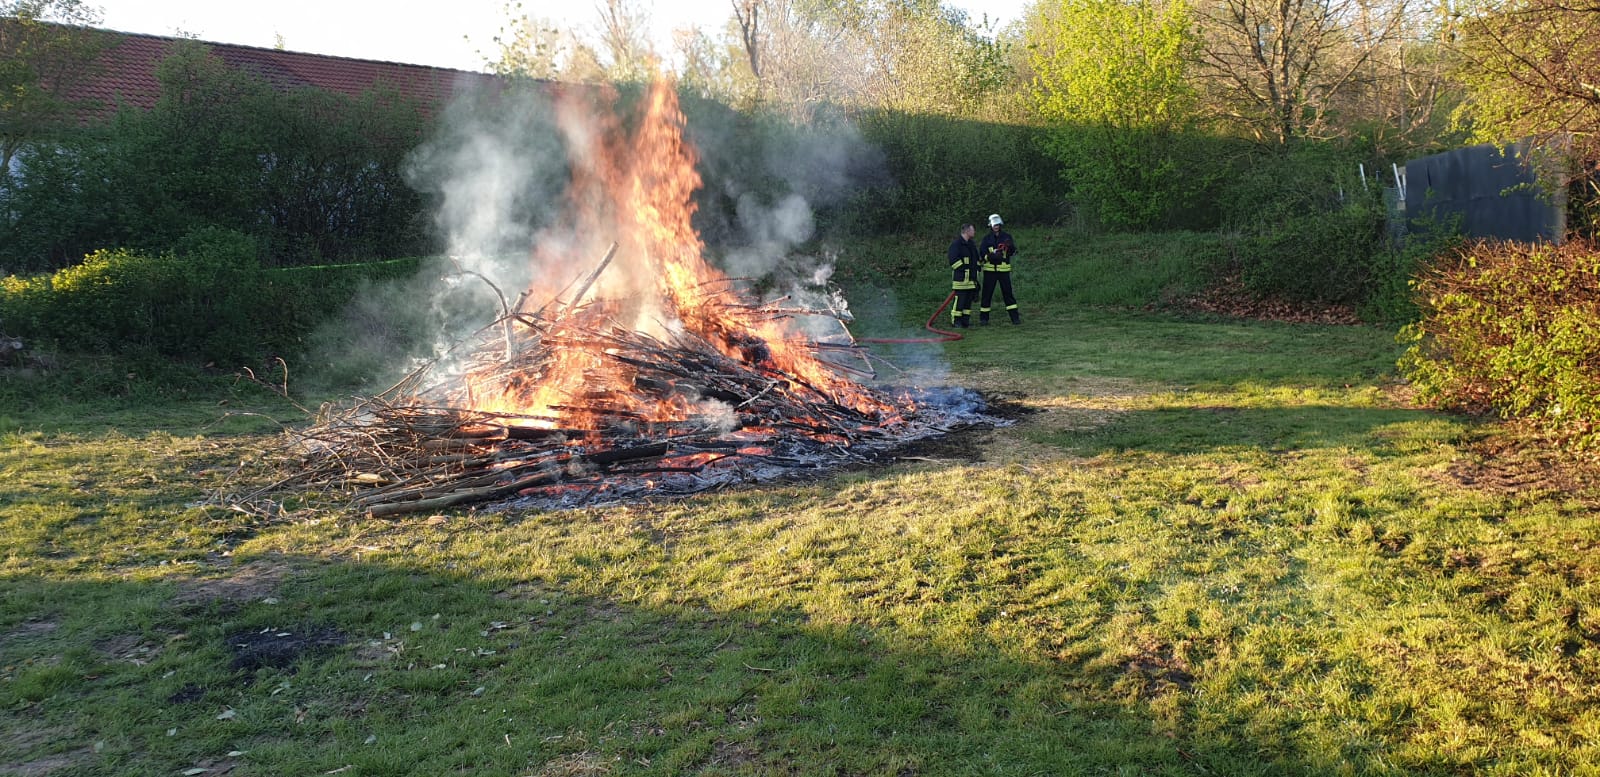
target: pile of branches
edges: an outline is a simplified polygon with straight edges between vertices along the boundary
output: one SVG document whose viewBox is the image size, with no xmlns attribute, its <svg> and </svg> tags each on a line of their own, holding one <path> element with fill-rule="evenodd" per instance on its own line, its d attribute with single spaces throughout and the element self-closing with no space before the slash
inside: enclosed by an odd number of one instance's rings
<svg viewBox="0 0 1600 777">
<path fill-rule="evenodd" d="M 309 427 L 288 432 L 288 445 L 278 458 L 282 475 L 265 487 L 229 500 L 238 508 L 271 509 L 284 492 L 318 492 L 339 498 L 375 517 L 437 510 L 476 502 L 522 500 L 539 507 L 571 507 L 657 496 L 676 496 L 869 461 L 909 442 L 947 432 L 974 419 L 923 407 L 907 395 L 894 398 L 858 383 L 848 403 L 775 366 L 761 342 L 739 342 L 722 349 L 698 333 L 680 330 L 661 339 L 614 323 L 607 302 L 576 303 L 525 313 L 513 309 L 465 343 L 453 370 L 432 362 L 376 396 L 322 409 Z M 475 409 L 470 386 L 538 386 L 559 350 L 582 348 L 608 362 L 587 391 L 542 417 Z M 707 296 L 746 321 L 794 314 L 776 304 L 743 305 L 731 293 Z M 705 408 L 705 413 L 656 422 L 634 410 L 639 400 Z M 864 355 L 853 346 L 812 342 L 810 348 Z M 582 429 L 568 425 L 568 418 L 584 418 Z M 461 373 L 475 377 L 463 385 Z"/>
</svg>

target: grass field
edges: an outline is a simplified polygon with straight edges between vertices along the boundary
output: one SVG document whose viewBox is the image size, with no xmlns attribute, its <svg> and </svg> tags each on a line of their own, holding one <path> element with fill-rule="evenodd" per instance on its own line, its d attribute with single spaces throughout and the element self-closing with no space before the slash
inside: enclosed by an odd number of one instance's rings
<svg viewBox="0 0 1600 777">
<path fill-rule="evenodd" d="M 1590 494 L 1483 452 L 1494 427 L 1413 407 L 1391 374 L 1398 347 L 1384 329 L 1201 320 L 1082 303 L 1060 278 L 1093 278 L 1097 256 L 1125 262 L 1127 245 L 1063 240 L 1030 255 L 1053 270 L 1017 276 L 1025 324 L 987 326 L 952 344 L 889 346 L 883 351 L 1013 407 L 1018 424 L 964 435 L 913 458 L 812 483 L 771 485 L 668 502 L 550 513 L 460 510 L 384 522 L 325 508 L 265 519 L 204 504 L 239 460 L 270 444 L 273 424 L 259 416 L 220 417 L 231 409 L 294 419 L 294 411 L 258 394 L 42 401 L 0 416 L 0 775 L 749 775 L 1347 775 L 1600 774 L 1600 531 Z M 913 335 L 944 294 L 938 282 L 942 239 L 880 246 L 871 268 L 845 277 L 864 331 Z"/>
</svg>

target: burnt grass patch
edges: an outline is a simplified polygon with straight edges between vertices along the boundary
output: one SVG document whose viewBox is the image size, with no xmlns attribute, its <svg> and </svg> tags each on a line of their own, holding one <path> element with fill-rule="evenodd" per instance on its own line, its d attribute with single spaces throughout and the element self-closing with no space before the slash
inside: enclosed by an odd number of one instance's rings
<svg viewBox="0 0 1600 777">
<path fill-rule="evenodd" d="M 930 460 L 975 463 L 983 461 L 983 444 L 995 429 L 1011 425 L 1042 411 L 1022 403 L 1018 394 L 981 392 L 964 389 L 949 389 L 944 409 L 955 421 L 945 433 L 919 438 L 885 449 L 865 463 L 844 469 L 851 471 L 866 471 L 874 467 L 903 460 Z M 810 477 L 796 472 L 795 480 L 821 480 L 834 473 L 823 470 Z"/>
<path fill-rule="evenodd" d="M 303 657 L 319 656 L 347 642 L 346 634 L 335 628 L 321 625 L 313 625 L 286 629 L 268 628 L 233 633 L 226 637 L 226 645 L 231 656 L 230 669 L 241 672 L 251 672 L 264 668 L 280 669 L 290 667 Z"/>
</svg>

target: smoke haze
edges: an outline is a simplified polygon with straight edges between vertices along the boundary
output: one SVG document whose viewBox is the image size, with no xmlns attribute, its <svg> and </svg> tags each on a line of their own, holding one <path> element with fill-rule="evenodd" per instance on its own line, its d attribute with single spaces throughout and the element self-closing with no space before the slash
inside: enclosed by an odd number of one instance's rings
<svg viewBox="0 0 1600 777">
<path fill-rule="evenodd" d="M 383 382 L 441 354 L 527 297 L 523 310 L 532 310 L 561 296 L 596 268 L 612 240 L 620 241 L 613 264 L 600 275 L 594 290 L 611 298 L 648 298 L 659 274 L 639 244 L 628 242 L 635 225 L 620 223 L 635 217 L 608 199 L 595 179 L 635 173 L 625 167 L 639 164 L 626 144 L 637 107 L 601 88 L 563 87 L 556 98 L 538 89 L 509 91 L 494 100 L 460 100 L 443 118 L 438 133 L 415 152 L 408 180 L 436 202 L 435 224 L 449 261 L 429 266 L 414 283 L 374 290 L 346 316 L 345 329 L 367 330 L 370 334 L 323 333 L 320 361 L 339 362 L 338 349 L 360 349 L 364 365 L 382 357 L 395 367 L 373 373 Z M 849 315 L 844 299 L 830 283 L 837 254 L 819 245 L 816 207 L 835 207 L 882 175 L 881 157 L 849 124 L 834 121 L 811 127 L 753 122 L 721 107 L 700 105 L 689 117 L 686 133 L 703 189 L 695 198 L 694 229 L 681 236 L 686 250 L 703 251 L 732 278 L 748 280 L 764 301 L 788 297 L 780 306 Z M 795 316 L 794 321 L 814 339 L 841 341 L 849 336 L 835 315 Z M 645 307 L 627 324 L 646 331 L 673 317 Z M 404 334 L 432 330 L 424 346 L 403 348 Z M 639 173 L 644 184 L 670 186 Z M 708 251 L 694 233 L 707 233 Z"/>
</svg>

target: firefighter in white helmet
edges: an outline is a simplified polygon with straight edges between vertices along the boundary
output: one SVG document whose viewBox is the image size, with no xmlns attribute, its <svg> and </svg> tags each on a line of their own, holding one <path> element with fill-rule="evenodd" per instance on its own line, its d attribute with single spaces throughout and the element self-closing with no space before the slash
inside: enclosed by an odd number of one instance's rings
<svg viewBox="0 0 1600 777">
<path fill-rule="evenodd" d="M 1016 252 L 1016 244 L 1011 235 L 1004 230 L 1002 217 L 996 213 L 987 217 L 990 230 L 978 247 L 983 273 L 979 313 L 979 325 L 986 325 L 989 320 L 995 286 L 999 286 L 1007 313 L 1013 325 L 1020 325 L 1020 316 L 1011 280 L 1012 258 Z"/>
</svg>

